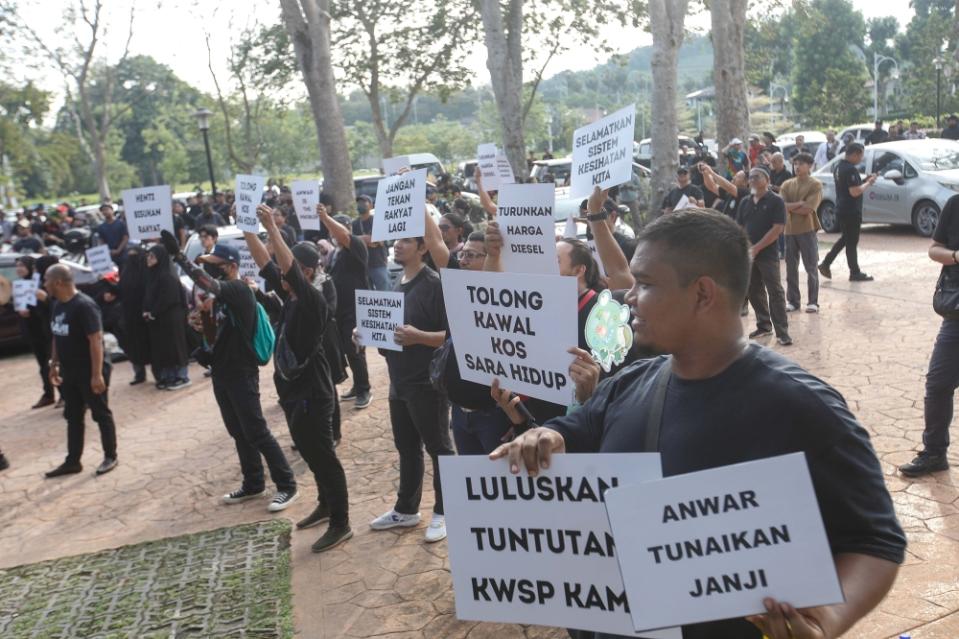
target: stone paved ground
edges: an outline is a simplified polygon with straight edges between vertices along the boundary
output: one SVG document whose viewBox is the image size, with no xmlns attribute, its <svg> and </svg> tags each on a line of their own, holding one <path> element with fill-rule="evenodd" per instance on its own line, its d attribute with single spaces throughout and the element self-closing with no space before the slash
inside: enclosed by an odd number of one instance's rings
<svg viewBox="0 0 959 639">
<path fill-rule="evenodd" d="M 101 453 L 95 427 L 89 424 L 84 474 L 46 482 L 41 474 L 63 459 L 65 440 L 63 420 L 51 409 L 38 412 L 27 409 L 40 393 L 33 358 L 23 355 L 0 360 L 5 392 L 0 397 L 0 445 L 14 466 L 0 475 L 0 568 L 267 518 L 265 501 L 230 507 L 219 505 L 218 497 L 238 485 L 239 473 L 231 442 L 220 424 L 208 382 L 193 368 L 194 386 L 175 395 L 143 387 L 129 388 L 130 366 L 118 366 L 111 398 L 118 420 L 121 466 L 101 479 L 91 475 Z M 911 546 L 893 593 L 847 636 L 859 639 L 896 636 L 909 631 L 917 639 L 955 639 L 959 627 L 959 456 L 950 456 L 957 469 L 915 482 L 896 477 L 895 466 L 909 459 L 921 440 L 924 375 L 938 323 L 929 303 L 938 269 L 924 256 L 928 243 L 906 231 L 878 227 L 864 231 L 861 259 L 864 269 L 878 278 L 873 284 L 849 284 L 842 256 L 834 267 L 835 279 L 822 287 L 822 314 L 791 316 L 795 345 L 786 352 L 803 365 L 839 388 L 871 434 Z M 308 551 L 318 532 L 294 533 L 292 550 L 295 623 L 299 638 L 388 636 L 394 639 L 453 637 L 561 637 L 559 630 L 456 622 L 444 543 L 426 547 L 422 542 L 423 525 L 413 531 L 372 533 L 365 524 L 392 505 L 397 471 L 385 400 L 385 370 L 377 355 L 370 354 L 376 391 L 372 408 L 355 414 L 346 403 L 342 456 L 347 470 L 356 538 L 338 549 L 319 557 Z M 266 370 L 262 375 L 265 413 L 285 450 L 291 443 Z M 292 454 L 306 496 L 284 514 L 294 520 L 310 511 L 315 491 L 305 473 L 305 464 Z M 427 514 L 433 500 L 427 487 L 422 512 Z M 15 388 L 10 380 L 26 380 Z"/>
</svg>

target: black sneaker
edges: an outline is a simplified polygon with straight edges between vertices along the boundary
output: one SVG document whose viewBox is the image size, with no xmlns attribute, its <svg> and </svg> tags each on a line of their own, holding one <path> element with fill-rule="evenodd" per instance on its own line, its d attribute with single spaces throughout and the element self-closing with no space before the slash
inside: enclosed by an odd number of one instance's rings
<svg viewBox="0 0 959 639">
<path fill-rule="evenodd" d="M 867 274 L 863 272 L 852 274 L 849 277 L 849 281 L 854 282 L 865 282 L 874 281 L 874 277 Z"/>
<path fill-rule="evenodd" d="M 166 386 L 166 390 L 173 391 L 188 387 L 193 383 L 189 379 L 185 378 L 175 380 L 171 383 Z"/>
<path fill-rule="evenodd" d="M 265 489 L 261 489 L 260 491 L 248 491 L 242 488 L 221 497 L 223 502 L 231 505 L 240 503 L 263 496 L 265 493 Z"/>
<path fill-rule="evenodd" d="M 366 390 L 368 391 L 363 391 L 357 394 L 354 408 L 358 410 L 367 408 L 370 404 L 372 399 L 372 394 L 370 390 Z"/>
<path fill-rule="evenodd" d="M 118 464 L 117 458 L 104 458 L 104 459 L 95 472 L 96 475 L 102 475 L 107 473 L 115 469 Z"/>
<path fill-rule="evenodd" d="M 354 534 L 347 524 L 346 526 L 329 527 L 327 530 L 311 547 L 313 552 L 318 553 L 332 549 L 351 538 Z"/>
<path fill-rule="evenodd" d="M 821 275 L 827 279 L 831 279 L 831 270 L 829 265 L 823 263 L 818 265 L 818 270 Z"/>
<path fill-rule="evenodd" d="M 790 346 L 794 343 L 791 337 L 787 335 L 783 336 L 777 336 L 777 343 L 782 346 Z"/>
<path fill-rule="evenodd" d="M 319 504 L 310 515 L 296 523 L 296 527 L 299 529 L 309 528 L 329 520 L 330 514 L 329 507 L 324 504 Z"/>
<path fill-rule="evenodd" d="M 353 400 L 357 398 L 358 393 L 355 387 L 351 387 L 349 391 L 339 396 L 341 400 Z"/>
<path fill-rule="evenodd" d="M 934 472 L 947 470 L 949 466 L 945 453 L 930 453 L 926 451 L 921 451 L 912 461 L 899 467 L 899 470 L 902 475 L 908 477 L 917 477 Z"/>
<path fill-rule="evenodd" d="M 1 453 L 0 454 L 0 471 L 8 469 L 10 465 L 9 462 L 5 456 Z"/>
<path fill-rule="evenodd" d="M 166 390 L 168 387 L 168 382 L 164 381 L 157 381 L 155 384 L 156 389 L 161 390 Z"/>
<path fill-rule="evenodd" d="M 138 385 L 143 383 L 147 380 L 145 376 L 137 376 L 129 382 L 129 385 L 132 386 Z"/>
<path fill-rule="evenodd" d="M 749 334 L 749 339 L 754 339 L 767 336 L 772 335 L 773 331 L 770 329 L 766 329 L 758 328 Z"/>
<path fill-rule="evenodd" d="M 279 491 L 275 494 L 268 507 L 268 512 L 279 512 L 286 509 L 290 505 L 299 497 L 298 493 L 295 489 L 292 491 Z"/>
<path fill-rule="evenodd" d="M 79 463 L 69 463 L 65 462 L 53 470 L 44 473 L 46 478 L 52 478 L 72 474 L 76 474 L 82 472 L 82 465 Z"/>
</svg>

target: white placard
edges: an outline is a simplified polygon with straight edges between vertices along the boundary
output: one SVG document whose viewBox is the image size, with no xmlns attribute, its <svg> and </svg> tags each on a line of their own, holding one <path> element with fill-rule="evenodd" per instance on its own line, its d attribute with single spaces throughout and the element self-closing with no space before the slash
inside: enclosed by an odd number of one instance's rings
<svg viewBox="0 0 959 639">
<path fill-rule="evenodd" d="M 605 488 L 661 478 L 660 455 L 645 453 L 606 453 L 596 454 L 554 455 L 549 469 L 542 470 L 537 478 L 509 473 L 506 460 L 492 462 L 484 456 L 444 456 L 440 458 L 442 486 L 447 525 L 450 564 L 458 619 L 546 625 L 621 635 L 677 639 L 682 635 L 679 628 L 635 635 L 623 584 L 615 556 L 618 547 L 611 536 L 602 500 Z"/>
<path fill-rule="evenodd" d="M 318 181 L 308 180 L 302 181 L 292 181 L 291 188 L 294 208 L 302 230 L 321 230 L 321 224 L 319 216 L 316 210 L 319 202 L 320 188 Z"/>
<path fill-rule="evenodd" d="M 593 258 L 597 265 L 601 277 L 606 278 L 606 273 L 605 268 L 600 255 L 597 248 L 595 240 L 596 239 L 590 238 L 587 242 L 589 248 Z"/>
<path fill-rule="evenodd" d="M 236 225 L 241 231 L 247 232 L 258 233 L 260 229 L 260 224 L 255 208 L 261 203 L 265 180 L 263 176 L 247 175 L 237 175 L 235 187 L 235 203 Z"/>
<path fill-rule="evenodd" d="M 617 547 L 618 557 L 637 630 L 682 625 L 764 613 L 763 598 L 771 597 L 799 608 L 840 603 L 844 600 L 804 454 L 796 453 L 609 490 L 606 505 L 613 533 L 630 539 L 630 544 Z"/>
<path fill-rule="evenodd" d="M 421 169 L 398 175 L 384 178 L 379 181 L 377 187 L 376 206 L 371 239 L 376 242 L 415 237 L 421 237 L 425 234 L 426 182 L 427 169 Z"/>
<path fill-rule="evenodd" d="M 123 209 L 130 240 L 142 241 L 160 238 L 162 229 L 174 233 L 174 227 L 172 213 L 172 192 L 169 185 L 156 186 L 122 190 Z"/>
<path fill-rule="evenodd" d="M 404 324 L 404 293 L 396 291 L 383 291 L 361 290 L 357 289 L 355 293 L 356 315 L 356 325 L 360 342 L 363 346 L 379 348 L 402 352 L 403 348 L 394 341 L 396 327 Z"/>
<path fill-rule="evenodd" d="M 499 172 L 497 166 L 497 159 L 498 153 L 496 145 L 491 143 L 486 143 L 477 145 L 477 163 L 482 175 L 483 188 L 488 192 L 497 190 L 499 186 Z"/>
<path fill-rule="evenodd" d="M 573 216 L 569 216 L 566 221 L 564 229 L 563 237 L 569 239 L 577 239 L 577 224 L 575 219 Z"/>
<path fill-rule="evenodd" d="M 391 158 L 384 158 L 382 161 L 384 175 L 389 176 L 397 175 L 403 169 L 410 169 L 411 167 L 408 156 L 399 156 Z"/>
<path fill-rule="evenodd" d="M 499 188 L 502 189 L 503 185 L 515 183 L 515 178 L 508 157 L 501 151 L 499 151 L 496 157 L 495 161 L 497 180 Z"/>
<path fill-rule="evenodd" d="M 29 306 L 37 306 L 37 300 L 36 294 L 37 290 L 37 283 L 32 279 L 17 279 L 13 280 L 13 290 L 14 310 L 19 311 L 26 311 Z"/>
<path fill-rule="evenodd" d="M 114 272 L 115 266 L 110 254 L 110 250 L 107 245 L 103 244 L 85 250 L 85 253 L 89 267 L 98 276 L 103 276 Z"/>
<path fill-rule="evenodd" d="M 555 190 L 551 184 L 514 184 L 504 183 L 500 185 L 497 212 L 497 219 L 504 242 L 501 253 L 503 270 L 513 273 L 523 273 L 558 274 L 558 265 L 556 255 L 556 231 L 554 218 Z"/>
<path fill-rule="evenodd" d="M 442 269 L 442 283 L 447 315 L 461 376 L 465 380 L 489 386 L 496 377 L 507 390 L 563 405 L 571 404 L 573 396 L 573 384 L 568 372 L 573 356 L 566 350 L 577 345 L 577 287 L 575 278 L 548 275 L 490 272 Z"/>
<path fill-rule="evenodd" d="M 249 278 L 253 280 L 261 291 L 265 291 L 265 281 L 260 275 L 260 268 L 256 263 L 245 241 L 238 241 L 231 244 L 239 251 L 240 259 L 238 274 L 241 279 Z"/>
<path fill-rule="evenodd" d="M 683 194 L 673 209 L 673 211 L 677 211 L 685 209 L 689 207 L 690 203 L 688 197 L 684 194 Z"/>
<path fill-rule="evenodd" d="M 595 185 L 605 189 L 630 181 L 632 174 L 632 157 L 635 122 L 635 105 L 630 105 L 592 124 L 576 129 L 573 136 L 571 197 L 589 197 Z"/>
</svg>

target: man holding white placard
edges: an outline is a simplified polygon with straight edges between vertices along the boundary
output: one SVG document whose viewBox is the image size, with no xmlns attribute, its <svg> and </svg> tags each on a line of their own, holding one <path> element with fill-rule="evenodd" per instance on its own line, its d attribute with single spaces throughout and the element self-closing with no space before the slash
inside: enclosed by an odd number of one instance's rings
<svg viewBox="0 0 959 639">
<path fill-rule="evenodd" d="M 749 242 L 743 231 L 729 218 L 693 209 L 663 217 L 644 229 L 630 267 L 637 282 L 626 297 L 634 312 L 633 327 L 637 344 L 672 356 L 638 361 L 602 383 L 581 409 L 528 432 L 493 453 L 494 458 L 508 457 L 514 473 L 524 466 L 533 474 L 556 452 L 661 452 L 664 478 L 794 452 L 804 452 L 835 565 L 846 600 L 845 604 L 796 610 L 787 603 L 764 598 L 765 615 L 743 619 L 720 620 L 683 627 L 685 639 L 727 638 L 748 639 L 837 638 L 879 603 L 891 587 L 904 556 L 905 540 L 869 439 L 838 392 L 788 360 L 745 339 L 739 312 L 749 279 Z"/>
</svg>

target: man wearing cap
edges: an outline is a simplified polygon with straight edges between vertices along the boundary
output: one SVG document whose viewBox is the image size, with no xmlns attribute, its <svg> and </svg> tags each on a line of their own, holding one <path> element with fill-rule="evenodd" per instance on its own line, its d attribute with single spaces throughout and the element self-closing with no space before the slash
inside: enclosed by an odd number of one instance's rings
<svg viewBox="0 0 959 639">
<path fill-rule="evenodd" d="M 359 217 L 352 222 L 352 234 L 360 237 L 367 247 L 368 253 L 368 271 L 369 279 L 374 289 L 380 291 L 387 291 L 391 290 L 389 274 L 387 265 L 388 255 L 388 248 L 384 242 L 373 242 L 371 238 L 373 225 L 373 201 L 368 195 L 359 195 L 356 199 L 356 206 Z"/>
<path fill-rule="evenodd" d="M 703 192 L 699 187 L 691 183 L 689 168 L 681 165 L 677 171 L 677 185 L 668 192 L 662 203 L 662 215 L 672 213 L 682 201 L 685 196 L 686 202 L 685 207 L 703 207 Z"/>
<path fill-rule="evenodd" d="M 125 259 L 127 245 L 129 237 L 126 225 L 124 221 L 115 217 L 113 205 L 105 203 L 98 208 L 104 220 L 96 227 L 96 233 L 102 243 L 108 246 L 111 257 L 115 263 L 122 266 Z"/>
<path fill-rule="evenodd" d="M 940 137 L 946 139 L 959 140 L 959 117 L 955 114 L 950 114 L 947 119 L 947 127 L 942 130 Z"/>
<path fill-rule="evenodd" d="M 347 485 L 344 471 L 334 449 L 333 416 L 336 401 L 330 365 L 323 347 L 324 336 L 332 316 L 323 294 L 313 283 L 319 268 L 319 252 L 312 243 L 300 242 L 290 249 L 285 243 L 270 207 L 262 203 L 257 208 L 257 213 L 269 236 L 275 252 L 276 261 L 271 260 L 268 251 L 255 233 L 245 232 L 244 237 L 263 278 L 279 296 L 283 303 L 275 356 L 274 382 L 294 443 L 313 474 L 317 486 L 318 504 L 311 514 L 297 523 L 297 528 L 303 529 L 329 521 L 327 531 L 311 546 L 314 553 L 328 550 L 353 537 L 349 522 Z"/>
<path fill-rule="evenodd" d="M 742 140 L 735 136 L 723 150 L 723 154 L 726 160 L 727 170 L 727 176 L 730 178 L 740 171 L 748 171 L 750 166 L 748 157 L 742 148 L 743 144 Z"/>
<path fill-rule="evenodd" d="M 765 148 L 761 142 L 759 136 L 755 134 L 751 134 L 749 138 L 748 155 L 751 166 L 755 166 L 758 161 L 759 155 Z"/>
<path fill-rule="evenodd" d="M 890 135 L 883 129 L 883 123 L 880 119 L 875 122 L 875 128 L 865 137 L 865 145 L 878 144 L 887 141 Z"/>
<path fill-rule="evenodd" d="M 764 149 L 772 153 L 781 152 L 781 148 L 775 144 L 776 136 L 771 132 L 767 131 L 762 133 L 764 144 Z"/>
<path fill-rule="evenodd" d="M 214 296 L 213 313 L 215 324 L 201 322 L 198 310 L 190 314 L 190 322 L 212 345 L 211 362 L 213 390 L 226 429 L 234 440 L 243 478 L 242 487 L 222 497 L 225 504 L 236 504 L 260 497 L 266 492 L 261 454 L 265 461 L 277 490 L 268 506 L 270 512 L 281 512 L 294 501 L 298 494 L 295 477 L 279 445 L 269 430 L 261 409 L 259 390 L 259 366 L 252 342 L 256 330 L 257 310 L 254 294 L 248 285 L 239 278 L 240 252 L 232 245 L 217 243 L 211 253 L 198 257 L 203 267 L 191 263 L 181 251 L 173 235 L 165 230 L 161 233 L 164 246 L 183 271 L 201 288 Z"/>
<path fill-rule="evenodd" d="M 840 142 L 836 137 L 835 131 L 830 130 L 826 132 L 827 141 L 818 146 L 814 159 L 814 168 L 817 169 L 823 167 L 839 153 Z"/>
</svg>

